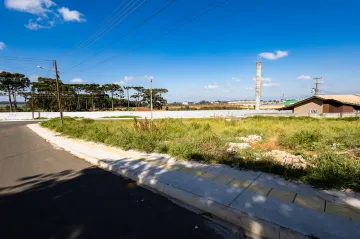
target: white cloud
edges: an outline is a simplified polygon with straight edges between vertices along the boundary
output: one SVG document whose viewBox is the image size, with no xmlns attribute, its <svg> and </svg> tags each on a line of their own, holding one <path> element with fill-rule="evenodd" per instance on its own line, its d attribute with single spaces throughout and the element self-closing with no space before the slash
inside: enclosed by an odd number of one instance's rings
<svg viewBox="0 0 360 239">
<path fill-rule="evenodd" d="M 0 42 L 0 50 L 4 50 L 6 46 L 4 42 Z"/>
<path fill-rule="evenodd" d="M 236 82 L 240 82 L 241 80 L 241 79 L 233 77 L 232 80 Z"/>
<path fill-rule="evenodd" d="M 117 82 L 113 82 L 113 84 L 122 85 L 126 84 L 125 81 L 121 81 Z"/>
<path fill-rule="evenodd" d="M 142 78 L 149 80 L 153 80 L 154 78 L 154 76 L 150 76 L 146 75 Z"/>
<path fill-rule="evenodd" d="M 272 80 L 272 78 L 263 77 L 262 80 L 262 81 L 267 82 L 271 82 Z"/>
<path fill-rule="evenodd" d="M 56 5 L 53 1 L 49 0 L 5 0 L 5 6 L 6 8 L 18 11 L 30 13 L 35 15 L 39 15 L 46 16 L 47 13 L 52 11 L 49 8 Z"/>
<path fill-rule="evenodd" d="M 210 85 L 205 85 L 204 88 L 207 89 L 214 89 L 218 88 L 218 85 L 216 84 L 208 84 Z"/>
<path fill-rule="evenodd" d="M 75 10 L 69 10 L 68 8 L 64 7 L 59 8 L 56 3 L 50 0 L 5 0 L 5 7 L 12 10 L 29 13 L 35 15 L 37 18 L 29 19 L 28 23 L 23 26 L 31 30 L 37 30 L 41 29 L 50 28 L 56 25 L 67 21 L 82 22 L 86 21 L 83 14 Z M 61 14 L 63 21 L 60 18 L 58 12 Z"/>
<path fill-rule="evenodd" d="M 82 17 L 85 16 L 81 13 L 75 10 L 70 10 L 70 9 L 65 7 L 61 7 L 58 11 L 62 16 L 64 21 L 71 21 L 82 22 L 87 21 Z"/>
<path fill-rule="evenodd" d="M 226 85 L 229 89 L 231 87 L 231 83 L 228 79 L 226 82 Z"/>
<path fill-rule="evenodd" d="M 124 77 L 124 81 L 128 81 L 139 80 L 153 80 L 154 78 L 154 76 L 145 75 L 143 76 L 126 76 Z"/>
<path fill-rule="evenodd" d="M 222 90 L 222 92 L 227 93 L 232 92 L 230 90 L 226 89 L 227 90 Z"/>
<path fill-rule="evenodd" d="M 252 91 L 256 89 L 253 87 L 245 87 L 244 89 L 247 91 Z"/>
<path fill-rule="evenodd" d="M 272 78 L 266 77 L 262 77 L 262 81 L 265 82 L 271 82 L 272 80 Z M 255 76 L 254 78 L 252 78 L 253 81 L 257 81 L 256 80 Z"/>
<path fill-rule="evenodd" d="M 274 53 L 266 52 L 259 54 L 260 57 L 270 60 L 274 60 L 282 58 L 288 56 L 288 52 L 286 51 L 282 51 L 278 50 L 280 51 L 276 51 L 275 55 Z"/>
<path fill-rule="evenodd" d="M 124 81 L 131 81 L 136 79 L 136 77 L 132 76 L 125 76 L 124 79 Z"/>
<path fill-rule="evenodd" d="M 51 28 L 54 24 L 55 23 L 50 23 L 53 21 L 47 22 L 46 21 L 43 23 L 38 23 L 37 20 L 31 19 L 30 19 L 28 23 L 29 24 L 25 24 L 25 27 L 29 29 L 29 30 L 33 30 L 46 29 Z M 41 22 L 40 20 L 39 22 Z"/>
<path fill-rule="evenodd" d="M 264 83 L 263 86 L 266 87 L 276 87 L 280 86 L 280 83 L 275 82 L 272 82 L 268 83 Z"/>
<path fill-rule="evenodd" d="M 302 76 L 297 77 L 297 79 L 302 80 L 311 80 L 311 76 L 304 75 L 300 75 Z"/>
<path fill-rule="evenodd" d="M 39 76 L 37 75 L 31 75 L 29 78 L 30 81 L 37 81 Z"/>
<path fill-rule="evenodd" d="M 77 83 L 82 83 L 85 81 L 83 79 L 79 78 L 73 78 L 73 79 L 69 81 L 76 84 Z"/>
</svg>

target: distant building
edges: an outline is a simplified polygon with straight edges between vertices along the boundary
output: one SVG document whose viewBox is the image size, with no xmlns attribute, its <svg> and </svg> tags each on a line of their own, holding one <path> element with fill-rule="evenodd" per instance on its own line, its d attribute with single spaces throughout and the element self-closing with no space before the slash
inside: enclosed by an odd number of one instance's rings
<svg viewBox="0 0 360 239">
<path fill-rule="evenodd" d="M 229 101 L 228 104 L 237 105 L 244 105 L 249 106 L 247 105 L 253 106 L 257 103 L 256 102 L 255 100 L 238 100 L 236 101 Z"/>
<path fill-rule="evenodd" d="M 301 100 L 287 100 L 283 102 L 283 104 L 284 106 L 288 106 L 298 102 Z"/>
<path fill-rule="evenodd" d="M 185 101 L 181 103 L 183 104 L 181 105 L 193 105 L 196 103 L 194 102 L 189 102 Z"/>
<path fill-rule="evenodd" d="M 319 113 L 317 114 L 326 113 L 350 113 L 360 111 L 360 95 L 317 95 L 319 96 L 314 96 L 283 107 L 282 110 L 293 110 L 294 113 L 305 113 L 303 114 L 312 113 Z"/>
</svg>

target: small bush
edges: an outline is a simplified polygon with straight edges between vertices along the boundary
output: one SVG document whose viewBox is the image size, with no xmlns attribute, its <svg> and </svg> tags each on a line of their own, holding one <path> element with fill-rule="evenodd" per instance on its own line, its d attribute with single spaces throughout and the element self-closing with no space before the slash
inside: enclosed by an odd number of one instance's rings
<svg viewBox="0 0 360 239">
<path fill-rule="evenodd" d="M 333 141 L 334 143 L 342 145 L 346 148 L 350 148 L 351 149 L 355 148 L 360 147 L 360 127 L 356 127 L 358 128 L 347 128 L 340 131 L 338 133 L 333 139 Z"/>
<path fill-rule="evenodd" d="M 341 155 L 331 152 L 320 155 L 317 159 L 317 162 L 315 166 L 312 170 L 309 175 L 305 176 L 303 179 L 313 184 L 328 188 L 352 188 L 360 191 L 360 163 L 359 159 L 351 159 Z"/>
<path fill-rule="evenodd" d="M 296 131 L 289 134 L 284 133 L 279 136 L 278 141 L 279 145 L 286 147 L 290 149 L 295 149 L 299 147 L 302 147 L 308 149 L 312 149 L 312 146 L 316 143 L 320 141 L 322 137 L 322 134 L 317 130 L 299 130 L 301 131 Z"/>
<path fill-rule="evenodd" d="M 335 120 L 342 121 L 349 121 L 347 122 L 359 121 L 360 119 L 360 117 L 346 117 L 344 118 L 338 118 Z"/>
<path fill-rule="evenodd" d="M 201 124 L 196 122 L 192 122 L 190 125 L 191 128 L 195 130 L 197 130 L 201 128 L 203 126 Z"/>
<path fill-rule="evenodd" d="M 63 117 L 64 121 L 69 121 L 67 122 L 71 121 L 75 121 L 76 119 L 72 117 L 66 116 Z M 55 118 L 58 119 L 59 121 L 59 118 Z"/>
<path fill-rule="evenodd" d="M 82 123 L 86 124 L 90 124 L 95 122 L 95 120 L 93 119 L 85 118 L 81 120 L 82 122 Z"/>
</svg>

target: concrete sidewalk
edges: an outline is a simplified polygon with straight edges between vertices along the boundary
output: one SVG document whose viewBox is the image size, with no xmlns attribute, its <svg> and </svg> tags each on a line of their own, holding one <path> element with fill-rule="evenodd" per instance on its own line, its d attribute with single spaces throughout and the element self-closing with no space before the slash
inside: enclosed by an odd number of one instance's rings
<svg viewBox="0 0 360 239">
<path fill-rule="evenodd" d="M 219 218 L 232 223 L 244 229 L 246 233 L 253 237 L 259 236 L 269 238 L 305 238 L 305 235 L 321 238 L 360 238 L 360 195 L 356 193 L 333 190 L 318 190 L 307 185 L 287 182 L 276 176 L 260 172 L 246 171 L 239 171 L 223 165 L 207 165 L 194 162 L 178 161 L 166 155 L 141 153 L 133 151 L 123 151 L 119 149 L 99 144 L 66 138 L 42 128 L 37 124 L 32 124 L 27 126 L 50 142 L 95 165 L 119 175 L 136 180 L 139 184 L 186 204 L 198 210 L 209 213 Z"/>
</svg>

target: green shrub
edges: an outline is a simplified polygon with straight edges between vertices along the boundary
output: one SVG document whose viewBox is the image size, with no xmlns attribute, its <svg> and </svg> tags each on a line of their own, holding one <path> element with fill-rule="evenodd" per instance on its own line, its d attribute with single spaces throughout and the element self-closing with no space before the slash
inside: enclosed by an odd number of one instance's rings
<svg viewBox="0 0 360 239">
<path fill-rule="evenodd" d="M 332 152 L 328 152 L 321 155 L 317 158 L 317 162 L 315 166 L 310 173 L 310 174 L 304 177 L 303 180 L 323 187 L 330 188 L 351 188 L 355 189 L 360 190 L 360 163 L 359 159 L 354 159 L 348 158 L 344 155 L 340 155 Z"/>
<path fill-rule="evenodd" d="M 335 120 L 342 121 L 349 121 L 350 122 L 355 121 L 359 121 L 360 119 L 360 117 L 347 117 L 343 118 L 338 118 Z"/>
<path fill-rule="evenodd" d="M 93 123 L 96 121 L 93 119 L 85 118 L 81 120 L 82 123 L 87 124 Z"/>
<path fill-rule="evenodd" d="M 341 145 L 339 146 L 343 145 L 346 148 L 353 148 L 360 147 L 360 127 L 355 127 L 357 128 L 351 127 L 353 128 L 346 128 L 338 132 L 338 133 L 334 138 L 333 142 Z"/>
<path fill-rule="evenodd" d="M 195 130 L 199 129 L 203 126 L 201 124 L 196 122 L 192 122 L 190 125 L 191 128 Z"/>
<path fill-rule="evenodd" d="M 290 149 L 295 149 L 301 147 L 308 149 L 312 149 L 312 145 L 313 147 L 315 143 L 317 143 L 322 139 L 323 135 L 317 130 L 300 130 L 288 134 L 284 133 L 280 135 L 278 141 L 279 145 L 286 147 Z"/>
</svg>

